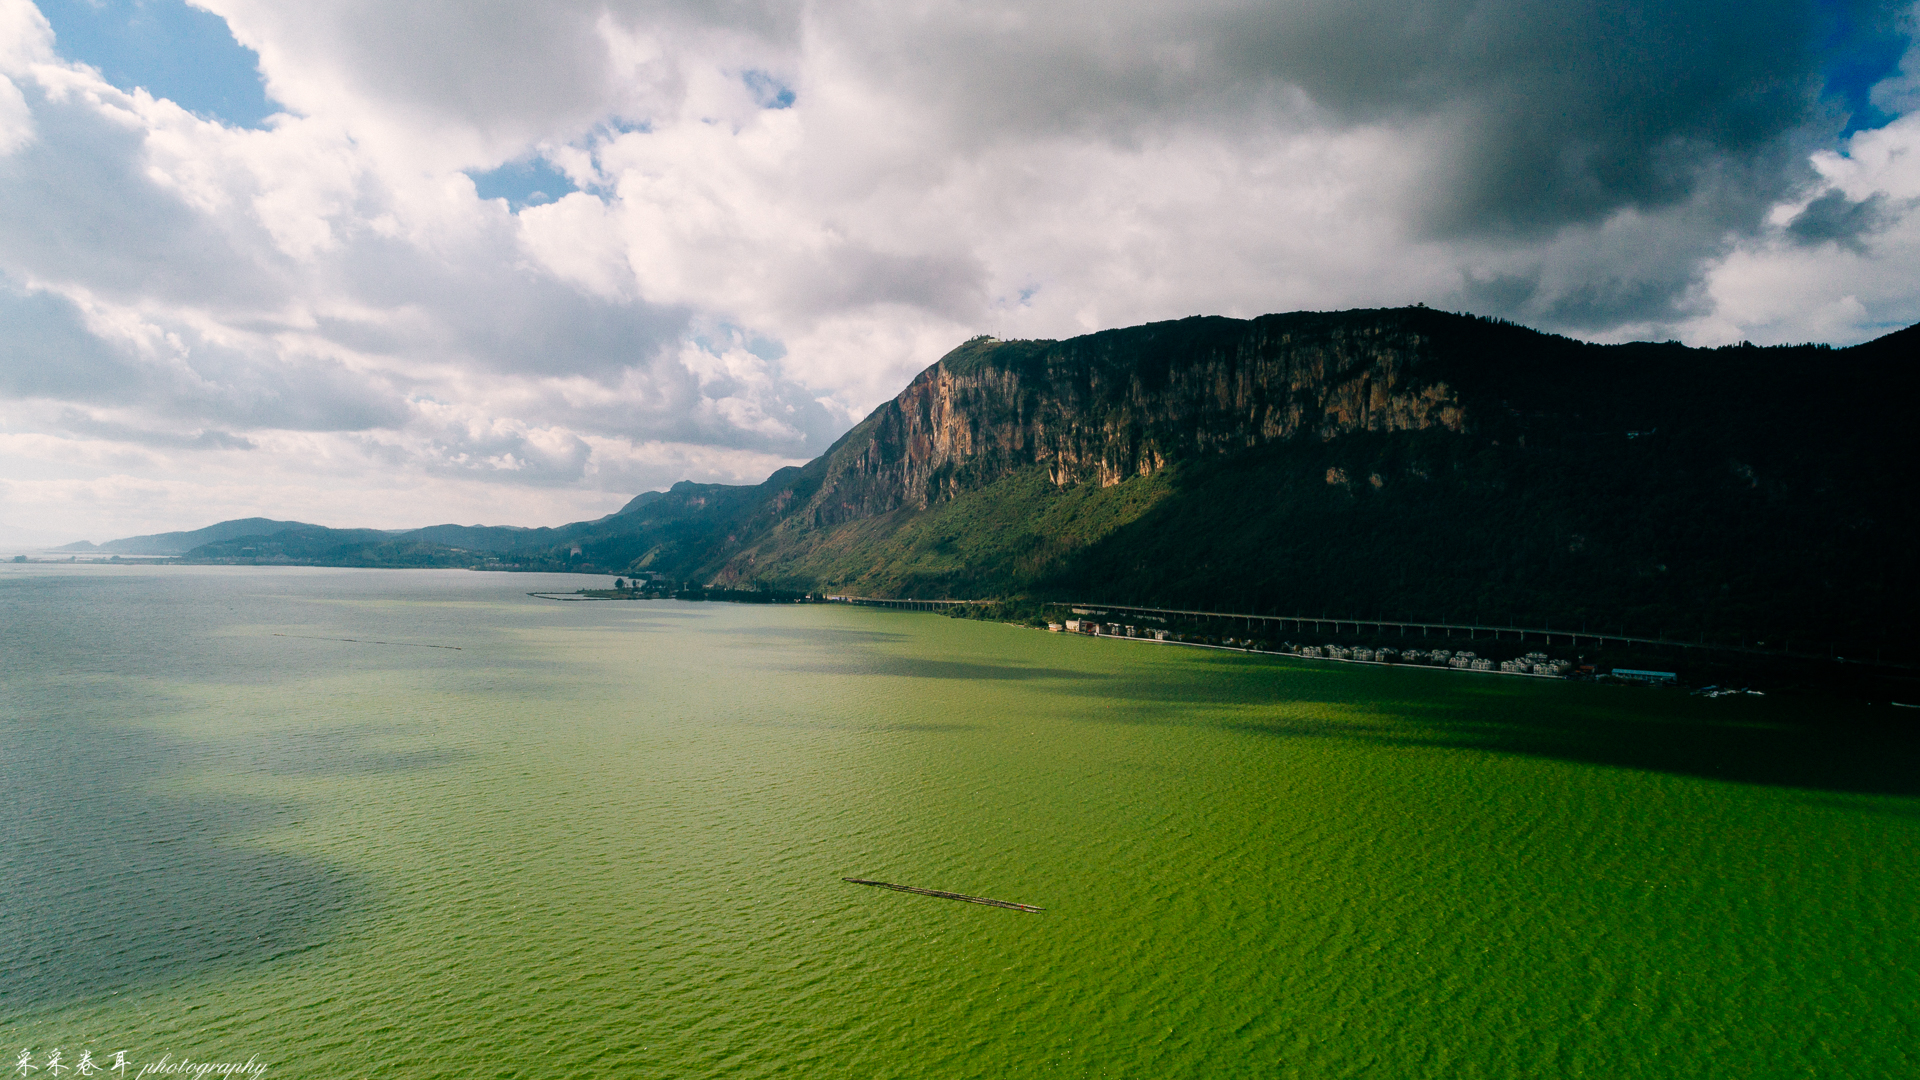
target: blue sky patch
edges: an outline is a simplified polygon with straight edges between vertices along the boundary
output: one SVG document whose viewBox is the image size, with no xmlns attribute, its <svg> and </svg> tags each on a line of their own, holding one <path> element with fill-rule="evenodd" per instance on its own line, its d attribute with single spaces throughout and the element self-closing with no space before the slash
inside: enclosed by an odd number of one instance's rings
<svg viewBox="0 0 1920 1080">
<path fill-rule="evenodd" d="M 746 349 L 749 353 L 761 359 L 771 362 L 776 362 L 787 356 L 787 350 L 783 343 L 754 333 L 747 333 Z"/>
<path fill-rule="evenodd" d="M 1824 61 L 1821 69 L 1825 96 L 1839 100 L 1850 113 L 1841 138 L 1860 130 L 1882 127 L 1896 118 L 1872 104 L 1869 97 L 1873 85 L 1897 73 L 1901 59 L 1912 43 L 1909 37 L 1884 24 L 1863 23 L 1852 15 L 1849 5 L 1828 0 L 1821 5 L 1829 21 Z"/>
<path fill-rule="evenodd" d="M 256 128 L 279 109 L 268 100 L 258 70 L 258 55 L 237 43 L 224 19 L 176 0 L 37 0 L 55 33 L 57 50 L 63 57 L 93 66 L 112 84 L 126 91 L 140 86 L 156 97 L 169 99 L 191 112 L 236 126 Z"/>
<path fill-rule="evenodd" d="M 536 156 L 513 161 L 487 172 L 469 172 L 481 199 L 505 198 L 508 202 L 510 210 L 516 213 L 524 208 L 553 202 L 578 189 L 568 178 L 544 158 Z"/>
<path fill-rule="evenodd" d="M 784 109 L 792 106 L 796 99 L 794 91 L 767 73 L 755 70 L 749 70 L 742 75 L 743 81 L 761 107 L 771 109 Z"/>
<path fill-rule="evenodd" d="M 596 126 L 595 133 L 598 138 L 607 139 L 616 138 L 621 135 L 633 133 L 650 134 L 654 130 L 651 120 L 633 120 L 617 116 L 607 118 Z"/>
<path fill-rule="evenodd" d="M 776 363 L 787 355 L 788 350 L 781 342 L 730 322 L 721 322 L 706 329 L 696 331 L 689 336 L 695 345 L 712 355 L 719 356 L 738 347 L 763 360 Z"/>
</svg>

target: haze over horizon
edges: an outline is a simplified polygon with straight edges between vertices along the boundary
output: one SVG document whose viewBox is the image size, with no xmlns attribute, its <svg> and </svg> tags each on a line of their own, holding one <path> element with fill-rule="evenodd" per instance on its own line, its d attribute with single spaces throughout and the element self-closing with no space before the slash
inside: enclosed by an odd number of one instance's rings
<svg viewBox="0 0 1920 1080">
<path fill-rule="evenodd" d="M 1920 320 L 1920 57 L 1913 4 L 1421 2 L 925 4 L 636 2 L 456 5 L 323 0 L 293 8 L 251 0 L 0 0 L 0 323 L 0 546 L 107 540 L 255 516 L 380 529 L 458 522 L 547 526 L 596 517 L 679 479 L 746 484 L 810 457 L 966 337 L 1056 338 L 1161 319 L 1419 303 L 1495 316 L 1590 340 L 1855 344 Z"/>
</svg>

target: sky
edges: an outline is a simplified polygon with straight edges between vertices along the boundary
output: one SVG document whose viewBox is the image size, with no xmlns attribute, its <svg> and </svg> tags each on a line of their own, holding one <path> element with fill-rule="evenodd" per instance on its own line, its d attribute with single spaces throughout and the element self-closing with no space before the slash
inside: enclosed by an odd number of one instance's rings
<svg viewBox="0 0 1920 1080">
<path fill-rule="evenodd" d="M 108 539 L 257 515 L 347 527 L 558 523 L 595 517 L 679 480 L 749 484 L 814 456 L 922 369 L 968 337 L 1058 338 L 1161 319 L 1427 303 L 1593 340 L 1853 344 L 1920 321 L 1920 6 L 1844 0 L 604 0 L 302 0 L 0 0 L 0 548 Z"/>
</svg>

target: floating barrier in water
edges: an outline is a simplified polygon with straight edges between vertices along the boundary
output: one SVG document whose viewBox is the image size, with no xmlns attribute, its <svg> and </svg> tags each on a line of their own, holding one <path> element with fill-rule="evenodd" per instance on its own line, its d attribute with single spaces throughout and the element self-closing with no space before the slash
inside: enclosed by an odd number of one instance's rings
<svg viewBox="0 0 1920 1080">
<path fill-rule="evenodd" d="M 842 880 L 850 883 L 880 887 L 903 892 L 961 901 L 1032 913 L 1040 913 L 1046 909 L 1032 905 L 928 889 L 879 881 L 847 877 Z"/>
<path fill-rule="evenodd" d="M 422 647 L 460 651 L 463 647 L 446 645 L 418 643 L 381 641 L 366 639 L 359 639 L 278 633 L 274 633 L 272 636 L 310 640 L 331 641 L 409 647 Z"/>
</svg>

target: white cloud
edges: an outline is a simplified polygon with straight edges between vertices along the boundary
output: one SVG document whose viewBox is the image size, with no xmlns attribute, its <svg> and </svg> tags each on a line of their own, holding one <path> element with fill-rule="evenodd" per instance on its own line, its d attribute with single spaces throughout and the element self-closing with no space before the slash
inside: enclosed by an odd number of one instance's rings
<svg viewBox="0 0 1920 1080">
<path fill-rule="evenodd" d="M 1811 341 L 1857 342 L 1920 321 L 1920 225 L 1920 115 L 1905 115 L 1885 127 L 1855 132 L 1838 152 L 1821 152 L 1811 159 L 1823 182 L 1821 188 L 1779 206 L 1769 219 L 1773 229 L 1744 241 L 1710 267 L 1705 279 L 1710 310 L 1684 328 L 1690 340 L 1711 344 L 1750 340 L 1762 344 Z M 1871 231 L 1825 239 L 1794 235 L 1790 226 L 1824 196 L 1843 208 L 1878 211 L 1862 221 Z"/>
<path fill-rule="evenodd" d="M 33 138 L 34 128 L 31 112 L 24 96 L 16 85 L 4 75 L 0 75 L 0 155 L 8 154 L 23 146 Z"/>
<path fill-rule="evenodd" d="M 436 519 L 538 524 L 586 517 L 679 478 L 749 482 L 814 454 L 920 368 L 972 333 L 1053 338 L 1164 317 L 1432 302 L 1592 336 L 1856 340 L 1913 318 L 1920 182 L 1912 117 L 1822 153 L 1803 6 L 1783 0 L 1682 35 L 1689 5 L 1648 6 L 1630 27 L 1594 4 L 1209 0 L 1199 4 L 673 0 L 435 3 L 424 0 L 199 0 L 257 52 L 270 95 L 289 110 L 258 131 L 228 128 L 70 62 L 31 3 L 0 0 L 0 314 L 14 329 L 0 345 L 0 403 L 15 467 L 0 526 L 31 517 L 95 539 L 254 513 L 386 526 Z M 518 213 L 480 198 L 467 174 L 541 154 L 580 190 Z M 1906 102 L 1912 63 L 1875 100 Z"/>
</svg>

